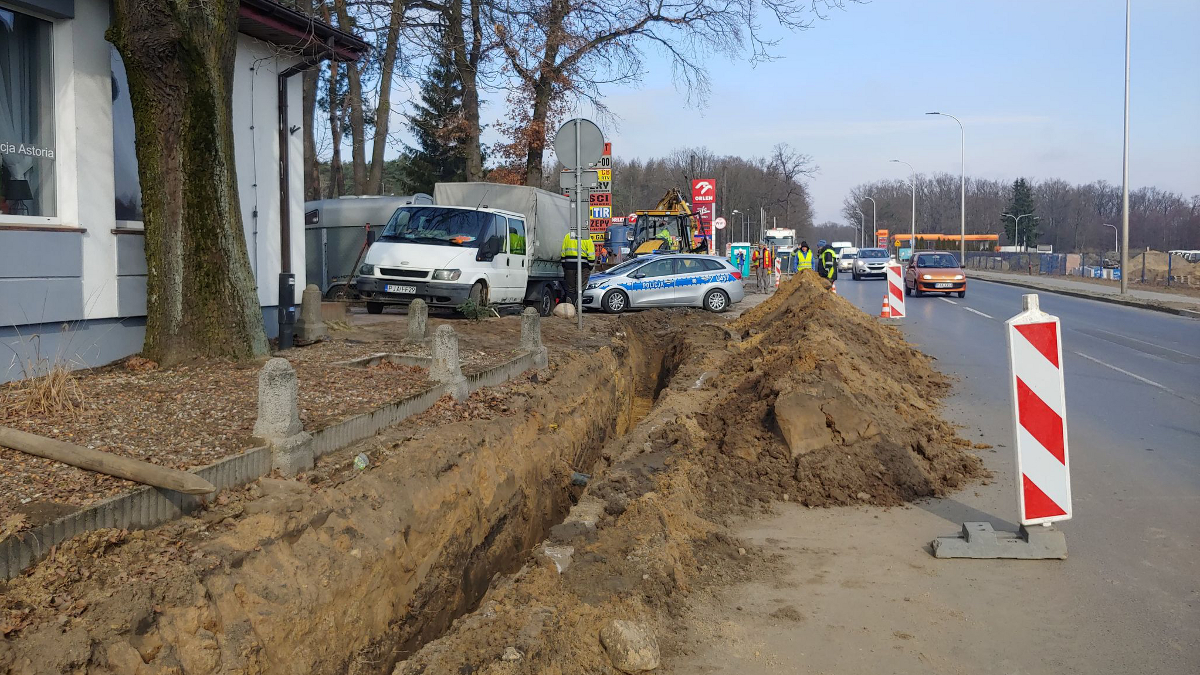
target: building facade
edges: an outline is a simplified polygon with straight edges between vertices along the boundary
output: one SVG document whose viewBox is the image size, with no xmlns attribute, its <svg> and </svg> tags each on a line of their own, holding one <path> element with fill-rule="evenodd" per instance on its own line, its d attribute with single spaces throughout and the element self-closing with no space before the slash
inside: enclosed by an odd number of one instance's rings
<svg viewBox="0 0 1200 675">
<path fill-rule="evenodd" d="M 107 363 L 141 351 L 146 313 L 146 269 L 132 107 L 121 57 L 104 36 L 112 18 L 109 0 L 0 0 L 0 382 L 27 377 L 57 361 L 81 368 Z M 241 1 L 233 94 L 235 160 L 244 233 L 269 336 L 278 331 L 279 273 L 289 264 L 299 290 L 304 288 L 303 139 L 302 78 L 295 75 L 325 58 L 356 59 L 366 53 L 366 43 L 268 0 Z M 281 251 L 284 224 L 290 233 L 289 252 Z"/>
</svg>

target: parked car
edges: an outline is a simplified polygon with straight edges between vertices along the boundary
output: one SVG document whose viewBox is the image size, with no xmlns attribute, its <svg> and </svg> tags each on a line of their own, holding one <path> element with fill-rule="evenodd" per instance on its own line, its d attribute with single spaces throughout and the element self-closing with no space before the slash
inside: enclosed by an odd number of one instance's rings
<svg viewBox="0 0 1200 675">
<path fill-rule="evenodd" d="M 889 261 L 888 251 L 883 248 L 864 248 L 857 251 L 852 268 L 852 276 L 856 280 L 869 276 L 886 277 L 886 266 Z"/>
<path fill-rule="evenodd" d="M 583 305 L 585 309 L 598 308 L 610 313 L 618 313 L 637 308 L 681 306 L 700 307 L 715 312 L 722 312 L 744 298 L 742 275 L 731 263 L 721 257 L 690 254 L 662 254 L 658 255 L 643 255 L 591 277 L 583 292 Z"/>
<path fill-rule="evenodd" d="M 920 296 L 927 292 L 957 293 L 960 298 L 965 297 L 966 291 L 966 279 L 965 274 L 956 256 L 947 252 L 918 252 L 911 260 L 905 269 L 905 284 L 906 294 Z"/>
<path fill-rule="evenodd" d="M 851 272 L 858 250 L 856 247 L 848 247 L 841 250 L 837 259 L 837 268 L 838 272 Z"/>
</svg>

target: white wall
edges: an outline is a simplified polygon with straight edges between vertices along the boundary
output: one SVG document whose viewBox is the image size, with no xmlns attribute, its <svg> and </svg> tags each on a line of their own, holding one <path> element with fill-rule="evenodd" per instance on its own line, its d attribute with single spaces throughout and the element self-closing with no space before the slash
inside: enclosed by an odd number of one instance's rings
<svg viewBox="0 0 1200 675">
<path fill-rule="evenodd" d="M 280 265 L 280 197 L 277 93 L 279 72 L 297 63 L 295 58 L 279 57 L 277 48 L 243 35 L 239 38 L 234 70 L 233 109 L 235 158 L 242 215 L 248 251 L 258 284 L 259 301 L 262 306 L 277 306 Z M 296 304 L 304 285 L 303 166 L 302 131 L 289 135 L 289 211 L 292 271 L 296 274 Z M 289 79 L 289 125 L 302 125 L 302 85 L 300 75 Z"/>
</svg>

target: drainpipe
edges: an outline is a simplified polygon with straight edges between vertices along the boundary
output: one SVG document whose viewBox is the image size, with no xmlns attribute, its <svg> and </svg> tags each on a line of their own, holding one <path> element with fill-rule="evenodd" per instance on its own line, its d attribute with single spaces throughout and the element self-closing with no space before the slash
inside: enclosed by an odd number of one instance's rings
<svg viewBox="0 0 1200 675">
<path fill-rule="evenodd" d="M 278 74 L 277 102 L 278 106 L 278 141 L 280 176 L 280 229 L 281 263 L 279 278 L 278 315 L 279 333 L 279 350 L 293 348 L 294 340 L 295 308 L 295 275 L 292 271 L 291 250 L 288 140 L 293 131 L 289 126 L 288 103 L 288 78 L 308 69 L 319 63 L 319 59 L 309 59 L 286 69 Z"/>
</svg>

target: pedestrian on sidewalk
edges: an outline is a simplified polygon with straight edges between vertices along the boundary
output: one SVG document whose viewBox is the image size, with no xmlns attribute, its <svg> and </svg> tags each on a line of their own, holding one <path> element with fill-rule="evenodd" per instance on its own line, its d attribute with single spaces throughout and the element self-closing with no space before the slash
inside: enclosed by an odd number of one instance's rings
<svg viewBox="0 0 1200 675">
<path fill-rule="evenodd" d="M 596 255 L 594 243 L 588 236 L 581 240 L 574 237 L 569 231 L 564 237 L 561 250 L 561 262 L 567 287 L 568 303 L 575 304 L 580 288 L 586 287 L 592 267 L 596 259 Z M 577 270 L 581 267 L 582 278 L 577 278 Z"/>
</svg>

